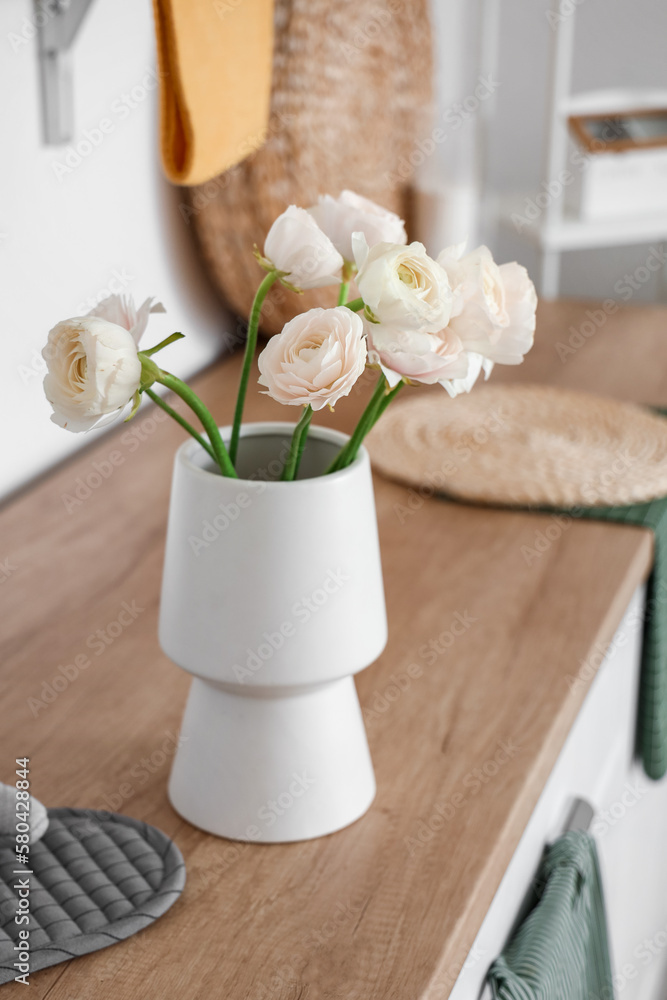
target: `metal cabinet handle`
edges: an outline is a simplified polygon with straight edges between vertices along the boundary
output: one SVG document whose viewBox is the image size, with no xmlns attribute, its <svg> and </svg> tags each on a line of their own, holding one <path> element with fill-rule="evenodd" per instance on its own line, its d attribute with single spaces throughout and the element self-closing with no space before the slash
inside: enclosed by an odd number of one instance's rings
<svg viewBox="0 0 667 1000">
<path fill-rule="evenodd" d="M 564 832 L 570 832 L 574 831 L 581 832 L 587 832 L 596 813 L 590 803 L 583 799 L 575 799 L 575 800 L 568 820 Z"/>
</svg>

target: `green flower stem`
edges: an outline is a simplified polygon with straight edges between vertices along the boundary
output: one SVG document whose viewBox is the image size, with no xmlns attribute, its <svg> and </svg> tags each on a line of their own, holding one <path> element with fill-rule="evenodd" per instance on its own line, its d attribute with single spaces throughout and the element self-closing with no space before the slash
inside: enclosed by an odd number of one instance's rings
<svg viewBox="0 0 667 1000">
<path fill-rule="evenodd" d="M 209 454 L 213 461 L 217 462 L 215 454 L 209 443 L 196 431 L 194 427 L 178 413 L 157 394 L 150 389 L 145 389 L 144 392 L 155 404 L 171 417 L 193 437 L 194 437 L 205 451 Z"/>
<path fill-rule="evenodd" d="M 344 281 L 341 283 L 337 305 L 342 306 L 346 304 L 348 292 L 349 292 L 349 282 Z"/>
<path fill-rule="evenodd" d="M 184 334 L 179 332 L 175 332 L 152 348 L 143 350 L 140 353 L 148 357 L 156 353 L 177 340 L 184 339 Z"/>
<path fill-rule="evenodd" d="M 311 412 L 308 422 L 300 437 L 299 446 L 293 478 L 296 479 L 299 469 L 301 461 L 305 448 L 310 424 L 310 420 L 312 417 L 312 408 L 309 406 L 308 408 Z"/>
<path fill-rule="evenodd" d="M 232 478 L 238 478 L 236 471 L 225 446 L 216 423 L 210 412 L 199 397 L 183 382 L 175 376 L 160 369 L 156 380 L 165 386 L 177 395 L 190 407 L 200 420 L 208 436 L 215 458 L 223 475 Z"/>
<path fill-rule="evenodd" d="M 280 272 L 273 270 L 267 273 L 259 286 L 254 299 L 249 320 L 243 365 L 233 423 L 229 454 L 232 464 L 236 461 L 245 401 L 250 374 L 256 347 L 260 315 L 263 304 L 267 294 L 273 284 L 280 276 Z"/>
<path fill-rule="evenodd" d="M 405 384 L 404 380 L 400 380 L 392 390 L 387 393 L 381 403 L 375 418 L 373 426 L 374 426 Z"/>
<path fill-rule="evenodd" d="M 386 394 L 386 377 L 381 374 L 372 396 L 355 429 L 352 436 L 325 472 L 325 475 L 343 469 L 352 463 L 355 459 L 362 441 L 375 423 L 377 419 L 376 413 L 382 405 Z"/>
<path fill-rule="evenodd" d="M 302 454 L 304 449 L 308 431 L 313 412 L 312 407 L 308 404 L 304 409 L 302 415 L 294 430 L 290 446 L 289 454 L 281 476 L 281 480 L 286 481 L 292 481 L 295 479 Z"/>
<path fill-rule="evenodd" d="M 364 308 L 364 301 L 360 296 L 359 298 L 352 300 L 344 304 L 353 311 L 358 312 Z"/>
</svg>

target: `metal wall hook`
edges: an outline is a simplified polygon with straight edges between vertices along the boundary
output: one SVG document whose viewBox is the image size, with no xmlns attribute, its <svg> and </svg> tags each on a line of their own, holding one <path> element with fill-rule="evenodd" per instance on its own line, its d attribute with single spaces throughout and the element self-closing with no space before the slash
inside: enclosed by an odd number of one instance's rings
<svg viewBox="0 0 667 1000">
<path fill-rule="evenodd" d="M 71 57 L 70 49 L 90 4 L 90 0 L 34 0 L 37 29 L 42 105 L 42 130 L 44 143 L 48 145 L 62 145 L 72 140 L 74 132 Z"/>
</svg>

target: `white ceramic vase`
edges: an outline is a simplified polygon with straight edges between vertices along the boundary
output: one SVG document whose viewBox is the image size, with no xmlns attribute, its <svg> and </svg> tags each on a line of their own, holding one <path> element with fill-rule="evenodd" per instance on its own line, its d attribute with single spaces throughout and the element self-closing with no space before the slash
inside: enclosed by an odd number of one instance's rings
<svg viewBox="0 0 667 1000">
<path fill-rule="evenodd" d="M 171 659 L 193 676 L 168 792 L 174 808 L 192 824 L 217 835 L 246 841 L 283 842 L 314 838 L 343 828 L 364 814 L 375 795 L 374 774 L 353 676 L 378 658 L 386 643 L 386 615 L 370 462 L 364 448 L 350 467 L 327 476 L 320 475 L 347 439 L 344 434 L 318 427 L 311 428 L 297 482 L 274 481 L 285 457 L 293 428 L 290 423 L 247 424 L 243 429 L 237 464 L 240 480 L 215 474 L 210 459 L 195 441 L 186 442 L 175 455 L 159 626 L 160 644 Z M 229 440 L 230 428 L 222 428 L 223 439 Z"/>
</svg>

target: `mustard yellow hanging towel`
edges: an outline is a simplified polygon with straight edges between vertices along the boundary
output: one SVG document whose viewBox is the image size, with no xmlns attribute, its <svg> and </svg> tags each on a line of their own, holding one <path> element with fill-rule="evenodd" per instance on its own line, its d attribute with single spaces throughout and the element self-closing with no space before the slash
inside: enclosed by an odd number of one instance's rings
<svg viewBox="0 0 667 1000">
<path fill-rule="evenodd" d="M 268 123 L 271 88 L 273 42 L 273 0 L 153 0 L 155 16 L 160 84 L 161 154 L 165 174 L 174 184 L 191 185 L 203 183 L 239 162 L 263 144 Z"/>
</svg>

